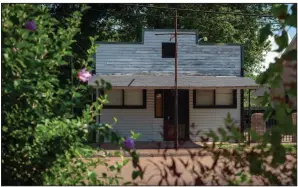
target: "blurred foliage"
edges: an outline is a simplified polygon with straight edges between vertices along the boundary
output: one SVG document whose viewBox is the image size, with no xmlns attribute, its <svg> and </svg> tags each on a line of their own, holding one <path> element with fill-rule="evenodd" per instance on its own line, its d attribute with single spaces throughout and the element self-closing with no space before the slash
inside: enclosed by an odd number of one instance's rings
<svg viewBox="0 0 298 187">
<path fill-rule="evenodd" d="M 98 164 L 103 164 L 111 170 L 115 170 L 119 173 L 121 169 L 128 162 L 126 158 L 114 166 L 110 166 L 101 158 L 85 164 L 85 160 L 90 160 L 89 156 L 96 154 L 86 145 L 87 139 L 88 127 L 104 133 L 104 138 L 122 146 L 122 138 L 112 130 L 108 124 L 103 125 L 95 124 L 94 119 L 102 108 L 103 103 L 107 102 L 106 98 L 100 98 L 89 106 L 83 102 L 83 92 L 89 89 L 86 84 L 81 83 L 77 77 L 77 71 L 70 72 L 70 77 L 61 75 L 61 68 L 70 65 L 71 61 L 66 60 L 73 56 L 72 45 L 76 43 L 74 37 L 80 30 L 82 14 L 88 8 L 84 6 L 64 19 L 63 24 L 51 16 L 47 6 L 35 4 L 4 4 L 2 8 L 2 80 L 2 104 L 2 120 L 1 124 L 2 138 L 1 148 L 2 159 L 2 185 L 75 185 L 82 184 L 95 185 L 118 184 L 119 179 L 116 175 L 112 177 L 106 175 L 98 176 L 91 169 Z M 87 58 L 75 59 L 79 68 L 86 67 L 89 72 L 92 68 L 90 66 L 94 60 L 92 56 L 97 48 L 94 44 L 95 38 L 89 37 L 91 45 L 87 51 Z M 81 115 L 73 115 L 72 110 L 74 103 L 85 107 Z M 36 23 L 36 29 L 27 30 L 24 26 L 29 21 Z M 100 89 L 109 89 L 110 85 L 102 80 L 98 85 Z M 133 151 L 128 150 L 132 155 Z"/>
<path fill-rule="evenodd" d="M 87 85 L 80 83 L 76 76 L 78 71 L 85 66 L 89 72 L 94 64 L 92 56 L 96 49 L 94 42 L 96 38 L 90 37 L 100 33 L 99 40 L 116 41 L 126 39 L 130 41 L 140 40 L 142 28 L 172 28 L 171 16 L 166 16 L 162 19 L 153 17 L 154 14 L 165 15 L 160 11 L 137 6 L 127 6 L 107 4 L 101 5 L 92 5 L 89 9 L 82 4 L 53 4 L 49 5 L 5 4 L 2 8 L 2 33 L 3 37 L 2 48 L 2 129 L 2 185 L 121 185 L 121 169 L 130 161 L 124 158 L 122 150 L 110 153 L 102 149 L 94 150 L 87 145 L 88 131 L 97 131 L 99 144 L 107 140 L 118 145 L 131 156 L 134 169 L 131 176 L 133 180 L 142 179 L 146 172 L 139 163 L 140 158 L 136 151 L 122 148 L 124 139 L 107 124 L 96 124 L 94 119 L 107 101 L 106 95 L 99 98 L 94 103 L 87 105 L 86 97 L 91 97 L 85 93 L 90 91 Z M 278 124 L 261 136 L 252 130 L 248 131 L 252 141 L 259 142 L 252 148 L 229 113 L 225 121 L 225 128 L 219 128 L 217 132 L 211 130 L 201 139 L 214 141 L 213 145 L 205 144 L 203 149 L 193 153 L 189 152 L 192 163 L 175 157 L 169 165 L 162 161 L 163 168 L 156 163 L 152 163 L 160 170 L 160 184 L 168 183 L 168 176 L 176 177 L 174 184 L 188 184 L 181 179 L 182 173 L 177 167 L 179 162 L 193 174 L 194 178 L 192 185 L 204 185 L 206 177 L 210 176 L 212 184 L 220 184 L 216 167 L 220 165 L 220 173 L 229 185 L 251 184 L 253 176 L 260 176 L 266 179 L 265 184 L 276 185 L 283 184 L 279 174 L 267 168 L 279 169 L 292 180 L 285 184 L 297 184 L 296 171 L 296 163 L 290 168 L 285 166 L 287 159 L 287 148 L 281 144 L 281 135 L 297 131 L 291 120 L 291 107 L 279 97 L 275 105 L 269 105 L 270 100 L 277 100 L 266 95 L 264 104 L 269 107 L 264 115 L 266 120 L 274 113 Z M 273 35 L 271 23 L 259 31 L 259 41 L 257 35 L 260 24 L 258 19 L 244 18 L 237 16 L 220 16 L 212 16 L 186 11 L 184 16 L 193 17 L 193 19 L 184 19 L 179 24 L 179 28 L 199 28 L 199 36 L 217 43 L 244 43 L 246 52 L 245 61 L 248 71 L 252 72 L 263 58 L 262 54 L 269 48 L 267 37 Z M 288 40 L 285 28 L 289 26 L 297 27 L 296 3 L 292 8 L 292 14 L 283 5 L 273 4 L 272 13 L 281 26 L 281 35 L 274 35 L 275 40 L 279 47 L 277 51 L 281 52 L 288 47 Z M 267 84 L 274 88 L 280 86 L 284 60 L 291 61 L 297 65 L 296 49 L 288 51 L 276 60 L 270 67 L 256 79 L 259 84 Z M 219 11 L 238 11 L 252 13 L 269 13 L 271 5 L 223 5 L 209 6 L 185 4 L 177 5 L 173 4 L 166 6 Z M 217 149 L 225 142 L 238 142 L 237 148 L 232 150 L 227 148 Z M 23 25 L 33 19 L 38 27 L 35 31 L 26 30 Z M 204 165 L 203 160 L 194 158 L 200 156 L 205 157 L 204 152 L 213 159 L 211 166 Z M 291 97 L 296 96 L 297 82 L 284 91 Z M 110 165 L 106 159 L 112 156 L 119 156 L 121 161 Z M 84 108 L 80 115 L 73 115 L 72 109 L 74 106 Z M 97 85 L 104 90 L 112 86 L 103 80 Z M 141 134 L 132 132 L 131 138 L 136 140 Z M 108 172 L 96 172 L 99 166 L 103 166 Z M 238 27 L 231 25 L 232 21 L 240 25 Z M 139 16 L 129 16 L 128 11 Z M 103 156 L 93 155 L 101 151 Z M 162 156 L 166 159 L 166 149 Z M 114 29 L 116 24 L 121 29 Z M 104 32 L 95 28 L 106 29 Z M 73 71 L 68 71 L 73 64 Z M 146 15 L 141 20 L 140 15 Z M 218 146 L 215 142 L 221 142 Z"/>
</svg>

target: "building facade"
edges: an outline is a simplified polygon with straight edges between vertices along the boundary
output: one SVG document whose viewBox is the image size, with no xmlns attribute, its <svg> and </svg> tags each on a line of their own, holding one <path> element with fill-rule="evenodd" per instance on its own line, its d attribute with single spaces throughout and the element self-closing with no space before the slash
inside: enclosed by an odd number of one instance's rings
<svg viewBox="0 0 298 187">
<path fill-rule="evenodd" d="M 123 136 L 129 136 L 131 130 L 141 134 L 139 141 L 173 141 L 175 136 L 174 120 L 175 86 L 174 82 L 175 62 L 175 43 L 173 38 L 174 30 L 143 30 L 143 41 L 139 43 L 109 43 L 99 42 L 96 55 L 96 75 L 89 81 L 89 85 L 95 86 L 95 80 L 104 79 L 112 84 L 112 90 L 107 91 L 109 103 L 105 105 L 98 122 L 113 124 L 115 116 L 118 122 L 112 127 Z M 200 141 L 201 134 L 224 126 L 224 120 L 229 112 L 241 129 L 241 120 L 243 113 L 243 89 L 250 89 L 258 87 L 253 80 L 243 77 L 243 60 L 245 54 L 241 45 L 235 44 L 200 45 L 195 30 L 177 30 L 184 35 L 178 35 L 178 46 L 177 50 L 178 62 L 178 116 L 179 138 L 185 140 Z"/>
</svg>

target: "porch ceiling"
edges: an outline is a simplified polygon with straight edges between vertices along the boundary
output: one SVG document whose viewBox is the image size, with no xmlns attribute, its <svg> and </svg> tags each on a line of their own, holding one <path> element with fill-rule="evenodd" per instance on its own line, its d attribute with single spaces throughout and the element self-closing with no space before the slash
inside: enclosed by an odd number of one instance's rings
<svg viewBox="0 0 298 187">
<path fill-rule="evenodd" d="M 173 75 L 97 75 L 92 77 L 92 79 L 87 83 L 92 86 L 96 86 L 96 80 L 100 82 L 100 78 L 111 83 L 114 89 L 122 89 L 150 88 L 169 89 L 174 88 L 175 84 Z M 222 87 L 231 88 L 255 89 L 259 87 L 252 79 L 245 77 L 221 76 L 192 76 L 178 75 L 178 89 L 194 89 L 198 88 L 202 89 L 220 88 Z"/>
</svg>

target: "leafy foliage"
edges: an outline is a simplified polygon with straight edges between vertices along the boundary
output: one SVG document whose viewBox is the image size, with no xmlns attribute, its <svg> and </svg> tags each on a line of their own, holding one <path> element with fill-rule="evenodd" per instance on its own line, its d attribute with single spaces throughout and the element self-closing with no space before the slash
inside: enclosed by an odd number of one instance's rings
<svg viewBox="0 0 298 187">
<path fill-rule="evenodd" d="M 277 121 L 277 125 L 273 127 L 263 135 L 261 136 L 252 130 L 249 133 L 253 141 L 257 141 L 259 144 L 248 152 L 244 152 L 244 155 L 247 156 L 250 167 L 248 174 L 251 175 L 258 175 L 268 179 L 270 185 L 281 185 L 281 179 L 272 172 L 266 169 L 265 165 L 275 169 L 280 168 L 286 161 L 286 149 L 281 143 L 281 138 L 283 134 L 296 134 L 296 126 L 293 124 L 292 119 L 293 105 L 288 101 L 283 98 L 280 98 L 273 95 L 270 97 L 264 97 L 264 103 L 267 107 L 267 110 L 264 115 L 265 120 L 274 115 Z M 286 84 L 283 78 L 285 63 L 283 63 L 289 61 L 295 65 L 297 61 L 296 49 L 289 49 L 279 58 L 275 58 L 275 63 L 270 64 L 269 68 L 257 78 L 257 83 L 263 85 L 265 84 L 274 89 L 284 89 L 284 94 L 288 95 L 292 98 L 297 96 L 297 94 L 289 93 L 289 89 L 293 89 L 297 89 L 297 82 L 293 83 L 291 88 L 283 87 Z M 288 48 L 288 35 L 285 29 L 288 26 L 296 26 L 291 24 L 284 20 L 293 20 L 297 21 L 296 9 L 298 5 L 294 4 L 291 8 L 292 10 L 292 14 L 288 13 L 287 5 L 274 4 L 272 8 L 272 13 L 279 21 L 282 26 L 281 35 L 275 35 L 275 41 L 279 48 L 275 51 L 280 52 L 287 48 Z M 267 25 L 260 30 L 260 43 L 266 41 L 269 36 L 273 34 L 270 27 Z M 243 138 L 234 135 L 239 142 L 243 143 L 244 147 L 250 147 L 249 142 L 245 142 Z M 297 184 L 297 179 L 292 172 L 291 184 Z M 297 65 L 292 66 L 294 71 L 297 71 Z M 272 156 L 272 160 L 268 163 L 268 156 Z M 296 165 L 293 166 L 293 171 L 296 171 Z M 272 145 L 268 149 L 268 144 Z M 289 171 L 284 168 L 284 172 Z"/>
<path fill-rule="evenodd" d="M 213 144 L 204 144 L 204 148 L 193 152 L 189 151 L 189 157 L 185 160 L 178 158 L 170 157 L 166 155 L 167 149 L 163 152 L 164 160 L 159 163 L 152 163 L 160 173 L 152 174 L 148 171 L 143 174 L 152 175 L 148 180 L 155 179 L 159 185 L 207 185 L 221 185 L 225 184 L 232 185 L 250 185 L 254 184 L 253 179 L 257 177 L 263 179 L 262 184 L 269 185 L 297 185 L 297 165 L 294 156 L 290 160 L 289 148 L 281 144 L 281 139 L 283 134 L 296 134 L 296 126 L 293 125 L 292 118 L 293 106 L 283 98 L 275 97 L 271 93 L 266 95 L 263 105 L 267 107 L 264 117 L 265 121 L 273 115 L 277 121 L 277 125 L 273 127 L 262 135 L 258 134 L 255 130 L 250 129 L 248 133 L 252 142 L 257 142 L 253 147 L 248 139 L 237 128 L 239 125 L 234 121 L 229 113 L 225 121 L 225 128 L 219 128 L 218 132 L 211 130 L 202 137 L 202 141 L 208 141 L 212 139 Z M 275 35 L 276 42 L 279 47 L 277 51 L 281 52 L 287 49 L 281 57 L 274 59 L 277 61 L 270 65 L 268 69 L 257 78 L 257 82 L 262 85 L 266 84 L 275 89 L 281 89 L 285 88 L 284 93 L 292 97 L 298 96 L 293 90 L 297 90 L 297 82 L 293 82 L 287 87 L 283 79 L 285 61 L 291 62 L 291 67 L 296 73 L 297 69 L 297 60 L 296 49 L 288 48 L 288 40 L 286 30 L 286 26 L 296 26 L 284 20 L 291 20 L 291 23 L 297 22 L 296 7 L 296 3 L 292 7 L 292 14 L 288 13 L 287 6 L 275 4 L 272 9 L 272 13 L 282 26 L 281 29 L 281 35 Z M 261 43 L 267 40 L 270 35 L 273 35 L 272 28 L 267 25 L 260 30 L 259 42 Z M 223 142 L 237 142 L 235 149 L 231 150 L 223 146 Z M 194 180 L 188 183 L 182 177 L 187 171 L 187 175 L 192 175 Z M 212 161 L 211 165 L 205 164 L 203 160 L 207 157 L 212 157 Z M 172 160 L 171 165 L 166 161 Z M 180 168 L 176 167 L 179 163 Z M 157 175 L 160 179 L 156 179 Z M 220 142 L 219 145 L 215 142 Z M 174 181 L 168 178 L 174 179 Z"/>
<path fill-rule="evenodd" d="M 90 45 L 88 38 L 90 36 L 98 35 L 98 41 L 128 42 L 140 42 L 142 39 L 142 29 L 146 28 L 155 29 L 174 29 L 174 11 L 161 8 L 147 8 L 147 6 L 185 9 L 185 11 L 179 11 L 178 29 L 194 29 L 198 31 L 198 38 L 208 38 L 207 42 L 201 40 L 200 43 L 234 43 L 243 44 L 245 52 L 244 61 L 244 65 L 247 74 L 259 71 L 261 64 L 264 59 L 264 55 L 270 48 L 269 43 L 265 42 L 259 45 L 258 36 L 259 28 L 266 23 L 270 23 L 272 29 L 276 29 L 278 22 L 270 18 L 263 18 L 256 16 L 245 16 L 229 14 L 216 14 L 219 12 L 234 12 L 246 14 L 270 14 L 271 4 L 177 4 L 136 4 L 132 5 L 124 4 L 87 4 L 91 8 L 84 12 L 83 23 L 81 26 L 81 33 L 76 35 L 79 45 L 74 45 L 73 49 L 78 56 L 85 56 L 84 52 Z M 78 9 L 83 4 L 50 4 L 52 16 L 60 19 L 69 15 Z M 187 9 L 198 10 L 196 11 L 187 11 Z M 204 13 L 203 11 L 210 12 L 212 13 Z"/>
<path fill-rule="evenodd" d="M 2 11 L 2 33 L 3 37 L 2 50 L 3 54 L 2 63 L 2 150 L 2 182 L 6 185 L 64 185 L 91 184 L 95 185 L 118 184 L 120 177 L 104 174 L 97 176 L 91 168 L 101 164 L 119 173 L 121 169 L 128 162 L 126 158 L 115 166 L 109 166 L 103 158 L 93 160 L 88 158 L 96 153 L 86 144 L 88 129 L 93 128 L 105 135 L 104 138 L 122 146 L 122 138 L 112 130 L 108 124 L 95 124 L 94 119 L 107 101 L 106 98 L 98 98 L 98 102 L 85 106 L 83 92 L 88 90 L 87 86 L 79 82 L 76 76 L 79 71 L 72 71 L 70 77 L 61 76 L 61 68 L 70 64 L 67 59 L 73 55 L 71 46 L 77 41 L 72 38 L 80 31 L 82 13 L 87 9 L 83 6 L 66 18 L 63 24 L 51 16 L 46 6 L 34 4 L 4 4 Z M 76 63 L 81 68 L 86 67 L 89 72 L 93 60 L 92 55 L 95 51 L 94 38 L 90 37 L 91 46 L 87 51 L 88 57 L 84 59 L 78 59 Z M 85 108 L 81 115 L 74 116 L 72 112 L 73 103 L 83 105 Z M 102 80 L 98 85 L 101 89 L 108 89 L 112 86 Z M 86 159 L 91 161 L 86 163 Z"/>
</svg>

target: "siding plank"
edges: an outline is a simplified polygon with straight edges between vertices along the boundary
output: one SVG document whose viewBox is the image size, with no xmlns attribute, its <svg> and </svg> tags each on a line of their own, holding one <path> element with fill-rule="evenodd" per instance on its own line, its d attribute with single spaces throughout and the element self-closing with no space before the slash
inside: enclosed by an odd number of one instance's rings
<svg viewBox="0 0 298 187">
<path fill-rule="evenodd" d="M 170 36 L 164 35 L 154 35 L 157 33 L 163 33 L 165 32 L 151 31 L 146 31 L 144 34 L 144 44 L 100 44 L 97 49 L 96 58 L 96 73 L 100 75 L 115 74 L 139 73 L 140 72 L 146 73 L 155 72 L 174 71 L 174 59 L 164 58 L 161 57 L 161 42 L 169 42 Z M 178 72 L 180 74 L 194 74 L 228 76 L 240 76 L 241 60 L 241 50 L 240 46 L 227 46 L 205 45 L 196 45 L 196 37 L 192 35 L 180 35 L 178 38 L 178 61 L 179 65 Z"/>
</svg>

